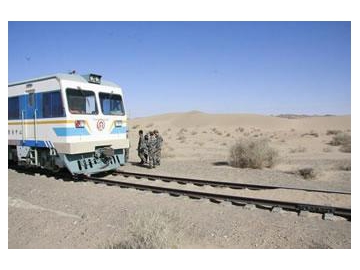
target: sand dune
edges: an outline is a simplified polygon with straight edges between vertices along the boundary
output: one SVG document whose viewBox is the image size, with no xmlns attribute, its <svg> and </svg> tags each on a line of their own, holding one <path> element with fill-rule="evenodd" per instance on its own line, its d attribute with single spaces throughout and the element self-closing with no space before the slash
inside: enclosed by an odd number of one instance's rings
<svg viewBox="0 0 360 270">
<path fill-rule="evenodd" d="M 184 113 L 173 113 L 165 114 L 143 118 L 139 118 L 131 119 L 130 122 L 133 125 L 147 126 L 152 124 L 160 128 L 169 127 L 180 128 L 203 127 L 211 126 L 209 127 L 235 128 L 240 127 L 249 128 L 253 127 L 265 130 L 287 130 L 291 129 L 304 130 L 312 130 L 325 131 L 329 129 L 335 129 L 346 130 L 351 129 L 351 115 L 339 116 L 309 117 L 296 119 L 288 119 L 279 117 L 253 114 L 211 114 L 195 111 Z"/>
</svg>

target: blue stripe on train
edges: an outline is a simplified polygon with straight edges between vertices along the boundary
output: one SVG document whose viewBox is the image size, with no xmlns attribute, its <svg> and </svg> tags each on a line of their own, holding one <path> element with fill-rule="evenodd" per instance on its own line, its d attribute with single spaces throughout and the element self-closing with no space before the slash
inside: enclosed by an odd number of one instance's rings
<svg viewBox="0 0 360 270">
<path fill-rule="evenodd" d="M 111 134 L 119 134 L 126 133 L 127 129 L 127 127 L 116 127 L 112 130 Z"/>
<path fill-rule="evenodd" d="M 56 135 L 61 137 L 66 136 L 77 136 L 86 135 L 90 135 L 86 128 L 75 128 L 63 127 L 59 127 L 57 128 L 53 128 L 54 132 L 55 130 Z"/>
<path fill-rule="evenodd" d="M 22 146 L 36 147 L 47 148 L 51 148 L 55 147 L 53 145 L 50 141 L 32 140 L 25 140 L 22 142 Z"/>
</svg>

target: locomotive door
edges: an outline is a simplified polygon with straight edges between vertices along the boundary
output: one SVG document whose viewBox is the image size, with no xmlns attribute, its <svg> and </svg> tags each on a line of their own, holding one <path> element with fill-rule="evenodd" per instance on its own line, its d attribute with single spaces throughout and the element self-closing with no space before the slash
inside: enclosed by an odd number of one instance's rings
<svg viewBox="0 0 360 270">
<path fill-rule="evenodd" d="M 38 115 L 36 103 L 35 91 L 29 91 L 26 99 L 25 100 L 25 110 L 21 113 L 23 113 L 25 119 L 24 124 L 25 122 L 25 130 L 24 139 L 26 140 L 33 141 L 36 145 L 37 137 L 36 131 L 37 113 Z"/>
</svg>

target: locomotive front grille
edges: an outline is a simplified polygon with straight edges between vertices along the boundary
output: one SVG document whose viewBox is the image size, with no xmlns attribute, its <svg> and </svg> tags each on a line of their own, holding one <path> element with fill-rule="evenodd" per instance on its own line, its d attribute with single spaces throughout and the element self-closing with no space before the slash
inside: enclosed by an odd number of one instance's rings
<svg viewBox="0 0 360 270">
<path fill-rule="evenodd" d="M 110 157 L 114 156 L 115 152 L 113 148 L 109 147 L 104 148 L 102 150 L 102 154 L 106 157 Z"/>
</svg>

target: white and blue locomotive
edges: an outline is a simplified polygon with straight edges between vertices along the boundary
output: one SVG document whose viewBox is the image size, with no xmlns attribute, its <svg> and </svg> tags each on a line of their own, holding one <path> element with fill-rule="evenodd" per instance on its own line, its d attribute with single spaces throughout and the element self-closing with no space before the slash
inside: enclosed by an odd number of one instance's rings
<svg viewBox="0 0 360 270">
<path fill-rule="evenodd" d="M 10 84 L 8 88 L 8 159 L 22 165 L 36 166 L 55 171 L 65 167 L 73 174 L 92 174 L 116 169 L 127 161 L 129 150 L 129 144 L 127 120 L 123 100 L 123 94 L 121 88 L 114 83 L 102 80 L 101 76 L 95 74 L 83 75 L 73 74 L 58 74 Z"/>
</svg>

